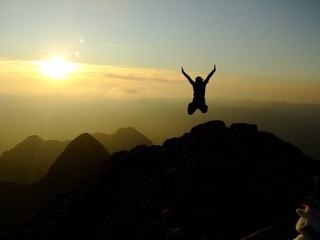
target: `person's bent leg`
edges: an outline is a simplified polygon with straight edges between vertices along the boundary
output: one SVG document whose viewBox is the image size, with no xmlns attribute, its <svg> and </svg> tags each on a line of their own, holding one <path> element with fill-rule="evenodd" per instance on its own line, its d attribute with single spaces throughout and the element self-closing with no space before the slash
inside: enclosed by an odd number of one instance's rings
<svg viewBox="0 0 320 240">
<path fill-rule="evenodd" d="M 199 108 L 202 113 L 206 113 L 208 110 L 208 106 L 206 105 L 204 105 L 200 107 Z"/>
<path fill-rule="evenodd" d="M 195 112 L 197 108 L 194 103 L 189 103 L 188 108 L 188 114 L 191 115 Z"/>
</svg>

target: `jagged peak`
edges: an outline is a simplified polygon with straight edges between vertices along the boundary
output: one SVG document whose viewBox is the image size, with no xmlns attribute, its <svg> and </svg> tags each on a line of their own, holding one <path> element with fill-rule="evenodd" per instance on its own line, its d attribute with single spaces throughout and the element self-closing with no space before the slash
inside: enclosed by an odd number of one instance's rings
<svg viewBox="0 0 320 240">
<path fill-rule="evenodd" d="M 14 147 L 8 151 L 7 151 L 3 153 L 12 152 L 21 151 L 21 149 L 27 149 L 34 148 L 39 146 L 45 142 L 43 139 L 36 135 L 31 135 L 19 143 Z"/>
<path fill-rule="evenodd" d="M 32 135 L 30 136 L 25 139 L 26 140 L 44 140 L 42 138 L 37 135 Z"/>
<path fill-rule="evenodd" d="M 86 149 L 94 147 L 94 149 L 101 148 L 99 149 L 104 149 L 104 147 L 101 143 L 88 133 L 83 133 L 74 139 L 74 140 L 69 143 L 64 152 L 72 151 L 75 149 L 77 149 L 79 151 L 85 151 Z"/>
<path fill-rule="evenodd" d="M 37 135 L 33 135 L 29 136 L 20 143 L 40 143 L 45 141 L 40 137 Z"/>
<path fill-rule="evenodd" d="M 73 142 L 77 141 L 90 140 L 96 140 L 88 133 L 85 133 L 81 134 L 74 139 Z"/>
<path fill-rule="evenodd" d="M 93 133 L 92 135 L 95 136 L 108 136 L 108 137 L 112 136 L 116 136 L 130 133 L 131 134 L 142 134 L 133 127 L 122 127 L 118 129 L 117 129 L 115 133 L 111 134 L 104 133 L 98 132 Z"/>
<path fill-rule="evenodd" d="M 138 131 L 133 127 L 122 127 L 117 130 L 114 134 L 94 133 L 91 135 L 95 138 L 102 143 L 109 152 L 110 153 L 112 153 L 123 150 L 129 150 L 134 147 L 138 145 L 142 145 L 151 146 L 153 145 L 153 142 L 144 135 Z"/>
<path fill-rule="evenodd" d="M 134 127 L 123 127 L 121 128 L 120 128 L 116 131 L 114 135 L 115 135 L 130 134 L 128 133 L 133 134 L 138 134 L 140 135 L 141 133 L 137 131 Z"/>
<path fill-rule="evenodd" d="M 97 140 L 88 133 L 83 133 L 70 142 L 51 167 L 47 176 L 49 179 L 62 171 L 67 172 L 72 169 L 67 170 L 65 166 L 69 166 L 84 168 L 84 169 L 76 171 L 84 172 L 96 165 L 101 163 L 109 157 L 109 153 L 107 149 Z"/>
</svg>

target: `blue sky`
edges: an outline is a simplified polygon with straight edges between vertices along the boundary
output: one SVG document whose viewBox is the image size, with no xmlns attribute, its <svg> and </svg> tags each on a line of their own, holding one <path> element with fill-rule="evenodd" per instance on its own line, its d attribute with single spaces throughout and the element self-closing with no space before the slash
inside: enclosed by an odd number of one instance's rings
<svg viewBox="0 0 320 240">
<path fill-rule="evenodd" d="M 320 27 L 320 2 L 313 0 L 300 1 L 296 0 L 286 1 L 221 0 L 203 1 L 192 0 L 180 1 L 126 0 L 122 1 L 94 0 L 54 0 L 1 0 L 0 5 L 0 29 L 1 33 L 0 58 L 4 61 L 44 61 L 53 56 L 63 56 L 69 61 L 86 64 L 125 66 L 136 69 L 172 71 L 172 79 L 179 75 L 182 64 L 190 76 L 205 75 L 212 69 L 213 63 L 217 65 L 217 75 L 230 81 L 243 82 L 245 87 L 259 83 L 262 90 L 270 85 L 270 90 L 263 100 L 273 100 L 272 89 L 279 87 L 284 89 L 296 86 L 304 91 L 295 94 L 309 96 L 309 90 L 320 90 Z M 311 102 L 320 102 L 313 91 Z M 8 75 L 0 75 L 0 79 L 8 78 Z M 257 98 L 257 94 L 251 96 L 249 93 L 248 98 Z M 283 96 L 291 93 L 283 92 L 278 95 Z M 295 100 L 292 96 L 282 100 Z M 276 83 L 282 84 L 281 86 L 271 85 Z M 235 93 L 226 91 L 225 95 Z M 246 97 L 244 94 L 235 97 Z M 255 91 L 260 87 L 255 85 Z M 186 96 L 182 92 L 179 96 Z M 279 96 L 275 100 L 281 100 Z M 82 37 L 84 42 L 80 43 Z"/>
</svg>

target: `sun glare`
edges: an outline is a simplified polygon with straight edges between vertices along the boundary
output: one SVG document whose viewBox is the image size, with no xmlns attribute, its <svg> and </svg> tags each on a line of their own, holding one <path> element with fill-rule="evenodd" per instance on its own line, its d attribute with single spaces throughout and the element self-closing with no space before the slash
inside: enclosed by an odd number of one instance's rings
<svg viewBox="0 0 320 240">
<path fill-rule="evenodd" d="M 40 71 L 45 75 L 50 78 L 55 79 L 63 79 L 67 78 L 71 74 L 75 73 L 76 69 L 76 64 L 74 63 L 67 62 L 61 57 L 53 57 L 52 59 L 47 61 L 37 63 L 41 66 L 41 67 Z"/>
</svg>

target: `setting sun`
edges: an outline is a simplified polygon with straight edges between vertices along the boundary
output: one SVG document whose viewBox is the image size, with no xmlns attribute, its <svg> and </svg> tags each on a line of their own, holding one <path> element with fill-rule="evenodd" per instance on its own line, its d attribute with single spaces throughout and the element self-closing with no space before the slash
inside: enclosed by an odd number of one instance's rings
<svg viewBox="0 0 320 240">
<path fill-rule="evenodd" d="M 45 75 L 50 78 L 55 79 L 65 79 L 69 75 L 75 73 L 76 69 L 76 64 L 74 63 L 67 62 L 61 57 L 53 57 L 52 59 L 44 62 L 38 62 L 37 64 L 41 66 L 41 67 L 40 71 Z"/>
</svg>

